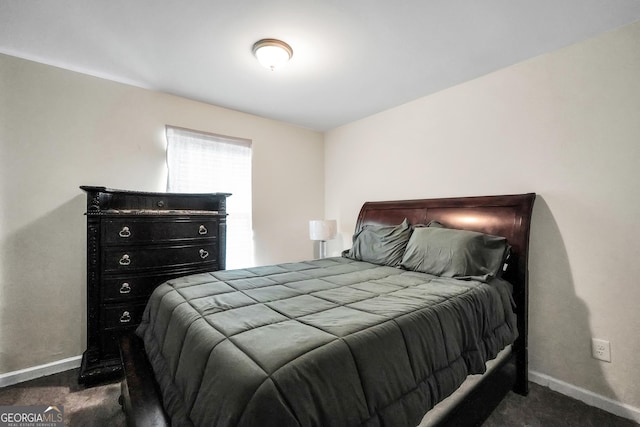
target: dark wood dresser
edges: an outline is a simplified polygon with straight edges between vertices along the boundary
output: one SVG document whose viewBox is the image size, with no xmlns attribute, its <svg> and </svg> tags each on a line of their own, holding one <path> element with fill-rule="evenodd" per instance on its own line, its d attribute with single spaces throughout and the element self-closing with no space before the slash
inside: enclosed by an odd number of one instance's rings
<svg viewBox="0 0 640 427">
<path fill-rule="evenodd" d="M 103 187 L 80 186 L 87 194 L 87 344 L 87 348 L 83 355 L 79 378 L 79 383 L 94 383 L 120 374 L 122 370 L 117 338 L 123 333 L 133 331 L 140 322 L 149 295 L 159 285 L 169 279 L 195 273 L 225 269 L 226 217 L 226 198 L 231 195 L 226 193 L 191 194 L 181 193 L 157 193 L 116 190 Z"/>
</svg>

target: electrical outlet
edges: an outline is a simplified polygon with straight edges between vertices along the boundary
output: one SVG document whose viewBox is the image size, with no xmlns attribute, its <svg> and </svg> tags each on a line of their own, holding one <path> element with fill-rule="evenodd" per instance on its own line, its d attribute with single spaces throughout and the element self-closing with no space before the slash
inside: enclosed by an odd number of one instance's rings
<svg viewBox="0 0 640 427">
<path fill-rule="evenodd" d="M 607 362 L 611 362 L 611 357 L 610 342 L 605 340 L 598 339 L 592 338 L 592 354 L 593 358 Z"/>
</svg>

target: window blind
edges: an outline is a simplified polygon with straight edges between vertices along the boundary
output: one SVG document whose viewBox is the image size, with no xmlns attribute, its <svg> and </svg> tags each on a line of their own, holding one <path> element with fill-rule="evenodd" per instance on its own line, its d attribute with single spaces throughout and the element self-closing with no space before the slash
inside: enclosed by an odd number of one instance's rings
<svg viewBox="0 0 640 427">
<path fill-rule="evenodd" d="M 251 190 L 251 140 L 218 135 L 170 126 L 166 126 L 168 179 L 167 180 L 167 192 L 194 192 L 198 193 L 215 192 L 225 192 L 232 193 L 227 202 L 227 268 L 232 269 L 253 266 L 254 261 L 253 250 Z"/>
</svg>

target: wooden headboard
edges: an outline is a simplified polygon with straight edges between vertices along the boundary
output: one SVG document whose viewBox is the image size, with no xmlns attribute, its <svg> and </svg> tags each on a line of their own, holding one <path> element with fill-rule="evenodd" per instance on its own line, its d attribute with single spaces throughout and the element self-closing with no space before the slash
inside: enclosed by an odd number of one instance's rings
<svg viewBox="0 0 640 427">
<path fill-rule="evenodd" d="M 528 248 L 532 209 L 535 198 L 534 192 L 529 194 L 492 196 L 373 202 L 366 202 L 361 208 L 356 225 L 356 232 L 368 225 L 395 225 L 400 223 L 406 218 L 412 224 L 426 224 L 433 220 L 438 221 L 448 228 L 471 230 L 505 237 L 512 248 L 508 269 L 502 276 L 514 286 L 514 297 L 518 319 L 519 338 L 514 345 L 519 380 L 515 387 L 526 394 L 527 386 L 527 328 L 528 306 Z"/>
</svg>

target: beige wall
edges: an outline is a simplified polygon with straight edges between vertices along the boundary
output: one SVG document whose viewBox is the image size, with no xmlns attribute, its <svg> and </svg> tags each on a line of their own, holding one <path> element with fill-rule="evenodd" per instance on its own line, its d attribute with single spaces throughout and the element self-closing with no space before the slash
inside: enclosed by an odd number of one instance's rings
<svg viewBox="0 0 640 427">
<path fill-rule="evenodd" d="M 630 26 L 496 72 L 458 86 L 330 131 L 325 136 L 325 168 L 326 216 L 338 218 L 343 239 L 332 242 L 333 254 L 348 246 L 360 205 L 367 200 L 439 197 L 537 192 L 539 196 L 534 209 L 530 264 L 530 369 L 640 409 L 640 386 L 638 376 L 640 309 L 640 187 L 640 22 Z M 590 357 L 590 337 L 611 340 L 612 363 L 599 362 Z"/>
<path fill-rule="evenodd" d="M 164 126 L 169 124 L 253 140 L 253 200 L 256 264 L 313 258 L 313 244 L 308 240 L 307 219 L 323 216 L 323 136 L 319 133 L 273 121 L 177 97 L 141 89 L 6 56 L 0 56 L 0 374 L 78 355 L 84 350 L 86 317 L 84 208 L 85 198 L 78 185 L 101 185 L 116 188 L 163 192 L 166 185 Z"/>
</svg>

